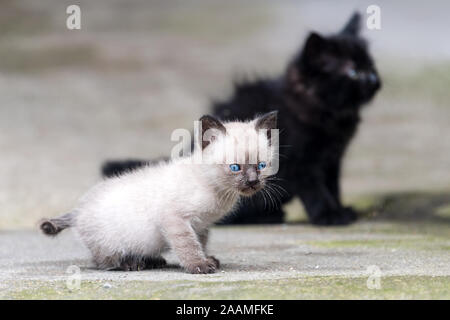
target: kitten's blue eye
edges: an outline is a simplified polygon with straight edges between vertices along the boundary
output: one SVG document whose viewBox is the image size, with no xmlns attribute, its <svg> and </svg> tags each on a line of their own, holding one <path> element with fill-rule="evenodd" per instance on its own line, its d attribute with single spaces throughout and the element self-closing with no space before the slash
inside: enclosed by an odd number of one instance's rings
<svg viewBox="0 0 450 320">
<path fill-rule="evenodd" d="M 228 167 L 230 167 L 231 171 L 236 172 L 240 171 L 241 167 L 240 169 L 240 165 L 236 164 L 232 164 Z"/>
<path fill-rule="evenodd" d="M 347 75 L 352 79 L 356 79 L 358 77 L 357 73 L 355 69 L 350 69 L 347 71 Z"/>
<path fill-rule="evenodd" d="M 264 170 L 262 169 L 266 168 L 266 163 L 264 162 L 259 162 L 258 165 L 258 170 Z"/>
</svg>

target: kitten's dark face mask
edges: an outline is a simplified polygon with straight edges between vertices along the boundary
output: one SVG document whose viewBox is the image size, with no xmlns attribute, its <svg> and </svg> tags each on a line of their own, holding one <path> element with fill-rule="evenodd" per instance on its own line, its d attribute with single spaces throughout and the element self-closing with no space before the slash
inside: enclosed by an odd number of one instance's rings
<svg viewBox="0 0 450 320">
<path fill-rule="evenodd" d="M 277 128 L 277 111 L 273 111 L 265 114 L 257 118 L 253 121 L 242 126 L 226 127 L 218 120 L 210 116 L 203 116 L 200 120 L 202 123 L 202 148 L 206 148 L 215 140 L 216 152 L 220 150 L 225 152 L 219 153 L 220 167 L 224 174 L 220 174 L 222 183 L 233 191 L 247 197 L 251 196 L 263 189 L 266 184 L 266 179 L 275 173 L 271 170 L 271 165 L 273 158 L 271 139 L 272 130 Z M 215 129 L 216 135 L 205 135 L 210 129 Z M 255 127 L 250 130 L 249 125 Z M 224 139 L 219 139 L 221 135 Z M 227 163 L 229 158 L 231 163 Z"/>
<path fill-rule="evenodd" d="M 359 32 L 360 17 L 356 13 L 340 33 L 329 37 L 323 37 L 316 33 L 311 33 L 307 40 L 300 56 L 295 59 L 288 69 L 288 74 L 293 88 L 306 79 L 308 88 L 311 88 L 313 93 L 329 105 L 339 108 L 354 107 L 370 100 L 381 87 L 381 81 L 372 59 L 369 54 L 366 43 L 358 34 Z"/>
<path fill-rule="evenodd" d="M 235 187 L 241 195 L 246 196 L 251 196 L 262 189 L 265 184 L 265 178 L 264 171 L 267 165 L 265 161 L 260 161 L 257 165 L 249 164 L 231 164 L 224 170 L 229 170 L 229 175 L 232 180 Z"/>
</svg>

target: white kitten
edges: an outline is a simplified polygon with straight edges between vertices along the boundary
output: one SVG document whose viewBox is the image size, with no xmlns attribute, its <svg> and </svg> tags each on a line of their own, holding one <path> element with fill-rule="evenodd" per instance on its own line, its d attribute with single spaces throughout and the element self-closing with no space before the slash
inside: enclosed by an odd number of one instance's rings
<svg viewBox="0 0 450 320">
<path fill-rule="evenodd" d="M 219 260 L 205 254 L 209 226 L 232 211 L 241 196 L 251 196 L 264 187 L 266 178 L 273 174 L 271 168 L 274 154 L 268 130 L 275 129 L 277 116 L 275 111 L 249 122 L 231 122 L 223 124 L 218 120 L 210 116 L 203 116 L 200 120 L 202 125 L 201 136 L 201 147 L 197 148 L 191 156 L 174 160 L 154 166 L 147 166 L 126 174 L 100 182 L 81 198 L 77 206 L 69 213 L 56 218 L 42 221 L 40 227 L 45 234 L 54 235 L 66 228 L 73 227 L 92 253 L 94 261 L 100 269 L 140 270 L 164 265 L 165 261 L 160 255 L 168 249 L 173 249 L 179 259 L 182 266 L 190 273 L 213 273 L 219 266 Z M 201 156 L 202 164 L 196 162 Z M 260 150 L 270 151 L 265 153 Z M 254 163 L 249 159 L 255 159 Z"/>
</svg>

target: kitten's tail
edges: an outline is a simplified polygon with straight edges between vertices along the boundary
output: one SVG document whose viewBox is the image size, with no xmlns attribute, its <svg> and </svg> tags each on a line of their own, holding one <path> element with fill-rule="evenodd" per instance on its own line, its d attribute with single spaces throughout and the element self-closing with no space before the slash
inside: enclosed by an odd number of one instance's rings
<svg viewBox="0 0 450 320">
<path fill-rule="evenodd" d="M 74 221 L 73 221 L 75 216 L 74 213 L 70 212 L 70 213 L 65 214 L 52 219 L 44 219 L 40 221 L 40 228 L 44 234 L 51 236 L 55 236 L 56 235 L 63 230 L 72 226 Z"/>
</svg>

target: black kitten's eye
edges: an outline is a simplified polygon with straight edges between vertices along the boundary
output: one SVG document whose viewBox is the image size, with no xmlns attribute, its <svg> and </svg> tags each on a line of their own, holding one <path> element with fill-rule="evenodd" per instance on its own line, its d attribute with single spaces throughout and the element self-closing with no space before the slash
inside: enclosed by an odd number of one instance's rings
<svg viewBox="0 0 450 320">
<path fill-rule="evenodd" d="M 356 70 L 352 68 L 350 69 L 348 69 L 346 73 L 349 78 L 354 79 L 354 80 L 358 78 L 358 74 Z"/>
</svg>

